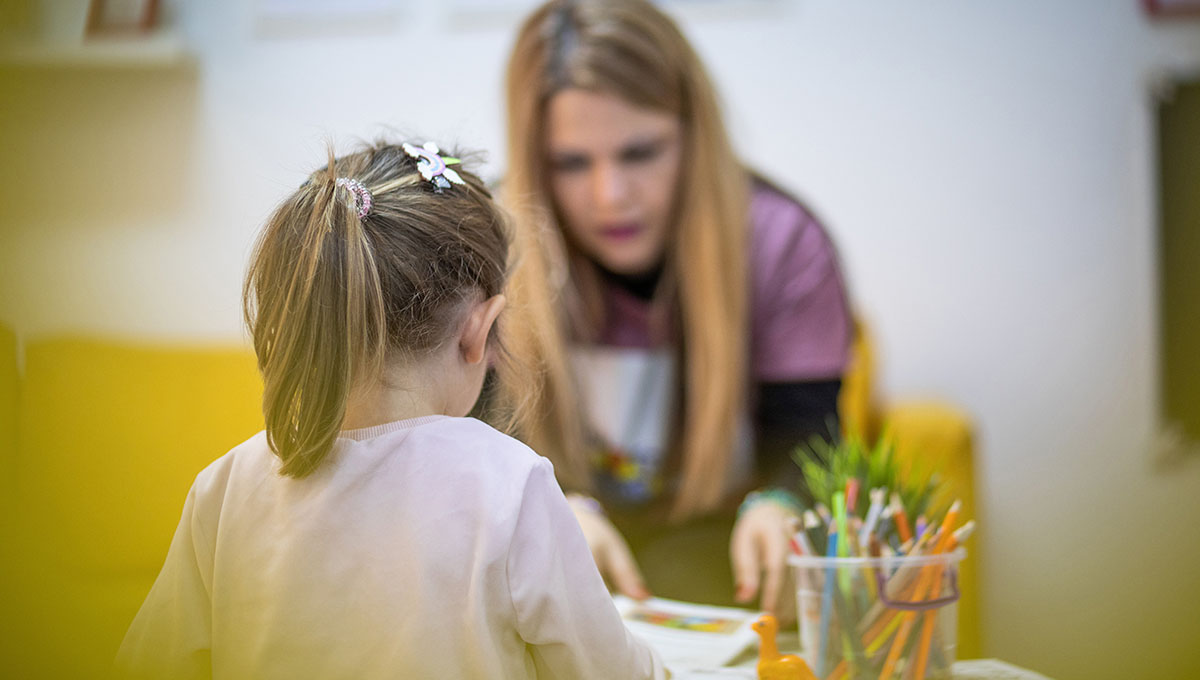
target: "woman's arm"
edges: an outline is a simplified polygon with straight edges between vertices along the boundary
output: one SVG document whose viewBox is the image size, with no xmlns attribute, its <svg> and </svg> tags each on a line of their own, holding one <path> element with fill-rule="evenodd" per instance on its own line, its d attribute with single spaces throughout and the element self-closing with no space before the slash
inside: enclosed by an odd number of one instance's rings
<svg viewBox="0 0 1200 680">
<path fill-rule="evenodd" d="M 819 437 L 828 441 L 838 434 L 837 398 L 841 380 L 821 381 L 761 384 L 759 388 L 759 407 L 756 416 L 757 432 L 757 472 L 763 489 L 770 491 L 749 497 L 743 505 L 731 539 L 731 557 L 737 582 L 735 596 L 742 601 L 749 601 L 758 592 L 761 578 L 762 607 L 778 614 L 783 621 L 789 620 L 791 595 L 787 590 L 785 561 L 793 521 L 799 509 L 795 501 L 806 504 L 812 501 L 801 481 L 800 469 L 791 457 L 797 447 Z"/>
<path fill-rule="evenodd" d="M 787 620 L 786 605 L 794 601 L 784 586 L 788 542 L 800 503 L 809 500 L 791 452 L 817 436 L 828 439 L 838 435 L 837 399 L 849 354 L 852 324 L 835 248 L 822 225 L 803 205 L 777 188 L 756 179 L 751 202 L 752 243 L 750 251 L 750 270 L 753 281 L 751 377 L 755 384 L 756 468 L 762 489 L 775 490 L 749 497 L 739 512 L 730 546 L 738 599 L 749 602 L 762 588 L 761 606 Z"/>
</svg>

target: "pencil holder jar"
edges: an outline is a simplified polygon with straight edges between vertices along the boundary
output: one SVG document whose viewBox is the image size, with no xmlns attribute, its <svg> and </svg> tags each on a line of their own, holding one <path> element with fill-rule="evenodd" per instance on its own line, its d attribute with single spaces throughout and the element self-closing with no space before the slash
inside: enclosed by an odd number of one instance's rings
<svg viewBox="0 0 1200 680">
<path fill-rule="evenodd" d="M 797 587 L 798 625 L 802 655 L 820 680 L 833 680 L 869 678 L 873 680 L 920 680 L 924 678 L 949 678 L 956 651 L 958 565 L 966 555 L 962 548 L 942 554 L 884 557 L 827 557 L 792 555 L 789 559 Z"/>
</svg>

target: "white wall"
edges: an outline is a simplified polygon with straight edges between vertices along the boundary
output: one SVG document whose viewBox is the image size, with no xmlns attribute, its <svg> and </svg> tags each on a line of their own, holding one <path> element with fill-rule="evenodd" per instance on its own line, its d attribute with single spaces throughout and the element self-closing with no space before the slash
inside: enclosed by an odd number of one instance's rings
<svg viewBox="0 0 1200 680">
<path fill-rule="evenodd" d="M 1200 677 L 1200 532 L 1200 463 L 1158 472 L 1150 449 L 1156 426 L 1154 117 L 1150 86 L 1164 70 L 1200 68 L 1200 21 L 1150 22 L 1135 0 L 880 3 L 803 0 L 730 0 L 732 9 L 701 2 L 670 4 L 709 65 L 724 95 L 730 125 L 745 157 L 806 198 L 823 215 L 840 246 L 855 298 L 879 340 L 885 394 L 944 396 L 963 405 L 977 418 L 981 529 L 975 557 L 982 560 L 986 653 L 1066 678 Z M 0 71 L 0 92 L 20 93 L 1 103 L 0 317 L 26 335 L 77 330 L 144 337 L 240 341 L 238 289 L 251 237 L 271 206 L 321 158 L 323 140 L 373 136 L 387 127 L 492 150 L 489 176 L 501 173 L 500 76 L 518 12 L 457 13 L 436 3 L 404 3 L 399 24 L 372 22 L 303 37 L 264 37 L 253 21 L 254 3 L 216 0 L 167 6 L 197 54 L 196 71 L 81 73 Z"/>
</svg>

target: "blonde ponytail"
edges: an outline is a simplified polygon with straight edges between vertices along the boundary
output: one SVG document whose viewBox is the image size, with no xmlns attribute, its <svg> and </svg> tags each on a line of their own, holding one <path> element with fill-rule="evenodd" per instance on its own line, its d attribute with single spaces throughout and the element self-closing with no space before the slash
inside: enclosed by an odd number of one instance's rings
<svg viewBox="0 0 1200 680">
<path fill-rule="evenodd" d="M 247 318 L 264 381 L 264 413 L 268 443 L 281 459 L 283 474 L 302 478 L 318 467 L 331 449 L 343 420 L 350 389 L 357 376 L 368 374 L 382 363 L 386 342 L 382 294 L 370 244 L 355 209 L 354 194 L 335 183 L 332 157 L 328 169 L 314 177 L 270 218 L 257 244 L 243 292 Z"/>
</svg>

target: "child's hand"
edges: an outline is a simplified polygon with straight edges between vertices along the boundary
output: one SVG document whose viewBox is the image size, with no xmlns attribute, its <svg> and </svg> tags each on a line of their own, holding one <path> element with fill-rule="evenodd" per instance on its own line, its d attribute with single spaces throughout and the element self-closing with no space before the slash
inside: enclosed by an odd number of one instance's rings
<svg viewBox="0 0 1200 680">
<path fill-rule="evenodd" d="M 730 552 L 735 581 L 735 599 L 741 603 L 748 603 L 758 593 L 761 578 L 762 594 L 760 601 L 762 609 L 775 615 L 784 626 L 795 619 L 795 595 L 787 577 L 786 560 L 789 550 L 789 542 L 794 515 L 778 503 L 762 502 L 747 508 L 739 517 L 732 531 Z"/>
<path fill-rule="evenodd" d="M 639 569 L 625 540 L 599 508 L 595 507 L 595 500 L 569 495 L 568 502 L 582 530 L 596 564 L 603 577 L 621 594 L 640 600 L 648 598 L 651 594 L 646 587 Z"/>
</svg>

